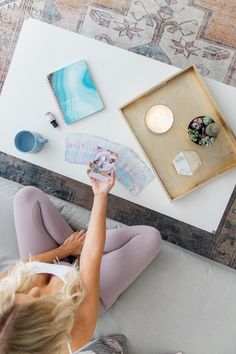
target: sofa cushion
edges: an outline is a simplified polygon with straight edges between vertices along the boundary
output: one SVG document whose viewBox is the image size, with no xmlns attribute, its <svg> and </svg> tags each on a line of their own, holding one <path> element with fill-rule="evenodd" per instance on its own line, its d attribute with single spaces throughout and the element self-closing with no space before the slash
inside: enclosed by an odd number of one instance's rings
<svg viewBox="0 0 236 354">
<path fill-rule="evenodd" d="M 0 262 L 1 260 L 0 268 L 0 272 L 3 267 L 9 263 L 11 259 L 19 259 L 19 253 L 16 239 L 16 235 L 14 222 L 13 209 L 13 202 L 15 193 L 22 187 L 20 184 L 16 183 L 0 177 Z"/>
<path fill-rule="evenodd" d="M 236 295 L 236 274 L 234 270 L 189 252 L 162 240 L 162 245 L 160 253 L 150 265 L 119 298 L 109 311 L 108 311 L 98 320 L 95 336 L 99 337 L 112 333 L 123 333 L 127 338 L 128 354 L 149 354 L 158 353 L 163 354 L 172 353 L 178 350 L 186 354 L 235 354 L 236 342 L 236 307 L 235 303 Z"/>
</svg>

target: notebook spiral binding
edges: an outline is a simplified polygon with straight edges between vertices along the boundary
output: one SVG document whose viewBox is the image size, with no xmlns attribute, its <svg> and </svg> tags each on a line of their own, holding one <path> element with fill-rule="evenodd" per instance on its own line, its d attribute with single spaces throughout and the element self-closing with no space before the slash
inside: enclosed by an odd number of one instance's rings
<svg viewBox="0 0 236 354">
<path fill-rule="evenodd" d="M 47 83 L 51 93 L 52 93 L 53 98 L 59 112 L 59 118 L 63 123 L 68 124 L 66 121 L 62 111 L 59 103 L 55 95 L 51 81 L 51 74 L 47 75 Z"/>
</svg>

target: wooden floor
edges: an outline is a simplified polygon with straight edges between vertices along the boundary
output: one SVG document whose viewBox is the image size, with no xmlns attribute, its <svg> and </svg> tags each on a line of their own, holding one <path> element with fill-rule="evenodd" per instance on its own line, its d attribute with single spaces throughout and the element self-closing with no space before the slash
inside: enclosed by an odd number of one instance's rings
<svg viewBox="0 0 236 354">
<path fill-rule="evenodd" d="M 109 195 L 107 216 L 118 221 L 128 225 L 145 224 L 158 228 L 162 234 L 162 238 L 168 241 L 186 249 L 212 259 L 223 264 L 236 268 L 236 188 L 235 188 L 218 229 L 215 234 L 210 233 L 175 219 L 113 195 Z M 45 192 L 88 209 L 91 209 L 93 194 L 90 186 L 82 183 L 22 160 L 0 152 L 0 176 L 15 181 L 24 185 L 32 185 L 37 187 Z"/>
</svg>

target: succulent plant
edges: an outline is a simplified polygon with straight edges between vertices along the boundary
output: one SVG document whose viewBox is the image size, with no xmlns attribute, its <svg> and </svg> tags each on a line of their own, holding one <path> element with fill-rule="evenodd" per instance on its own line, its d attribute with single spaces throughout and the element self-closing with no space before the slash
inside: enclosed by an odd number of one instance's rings
<svg viewBox="0 0 236 354">
<path fill-rule="evenodd" d="M 199 139 L 192 134 L 190 134 L 190 139 L 195 142 Z"/>
<path fill-rule="evenodd" d="M 193 128 L 197 130 L 201 128 L 203 122 L 202 118 L 195 118 L 192 123 L 191 126 Z"/>
<path fill-rule="evenodd" d="M 206 126 L 213 122 L 212 118 L 208 116 L 206 116 L 203 118 L 203 122 Z"/>
<path fill-rule="evenodd" d="M 206 127 L 206 134 L 212 137 L 216 137 L 218 135 L 220 127 L 219 129 L 219 125 L 215 124 L 217 123 L 212 123 L 210 124 Z"/>
<path fill-rule="evenodd" d="M 203 137 L 202 139 L 200 139 L 198 143 L 200 144 L 198 145 L 202 145 L 207 147 L 211 147 L 213 144 L 215 140 L 215 137 L 212 137 L 207 136 Z"/>
<path fill-rule="evenodd" d="M 199 132 L 191 129 L 188 130 L 190 131 L 188 131 L 190 139 L 195 142 L 198 140 L 199 136 Z"/>
<path fill-rule="evenodd" d="M 211 147 L 213 144 L 216 138 L 219 131 L 219 126 L 215 123 L 211 117 L 207 116 L 199 116 L 192 120 L 189 125 L 188 130 L 188 134 L 191 141 L 200 145 L 207 147 Z"/>
</svg>

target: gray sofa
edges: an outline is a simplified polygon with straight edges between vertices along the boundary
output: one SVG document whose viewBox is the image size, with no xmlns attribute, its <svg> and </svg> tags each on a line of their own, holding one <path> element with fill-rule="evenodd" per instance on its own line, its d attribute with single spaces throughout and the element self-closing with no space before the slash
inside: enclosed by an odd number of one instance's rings
<svg viewBox="0 0 236 354">
<path fill-rule="evenodd" d="M 99 337 L 103 335 L 119 333 L 126 335 L 129 354 L 169 354 L 181 350 L 185 354 L 236 354 L 236 272 L 231 269 L 180 248 L 163 240 L 160 254 L 124 293 L 120 297 L 114 305 L 98 320 L 95 337 Z M 1 238 L 0 249 L 1 266 L 6 266 L 9 262 L 9 258 L 14 259 L 19 257 L 16 240 L 13 216 L 13 199 L 15 194 L 22 186 L 16 183 L 0 178 L 0 210 L 1 214 L 0 231 Z M 56 198 L 50 197 L 53 201 L 74 228 L 79 228 L 88 224 L 89 218 L 89 211 Z M 108 218 L 107 223 L 107 228 L 122 227 L 122 225 Z"/>
</svg>

